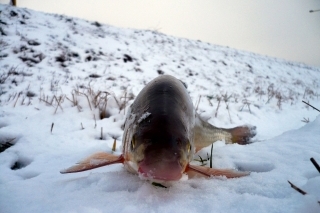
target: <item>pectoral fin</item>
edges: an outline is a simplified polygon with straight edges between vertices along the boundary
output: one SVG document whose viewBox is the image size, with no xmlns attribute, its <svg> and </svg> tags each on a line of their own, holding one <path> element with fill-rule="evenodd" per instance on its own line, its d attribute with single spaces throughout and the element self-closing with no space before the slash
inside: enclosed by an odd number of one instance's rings
<svg viewBox="0 0 320 213">
<path fill-rule="evenodd" d="M 59 172 L 63 174 L 67 173 L 71 173 L 80 172 L 93 169 L 104 166 L 111 165 L 109 164 L 123 163 L 124 161 L 124 159 L 122 155 L 119 156 L 107 153 L 106 153 L 100 152 L 102 153 L 97 153 L 92 155 L 73 166 L 67 169 L 61 171 Z"/>
<path fill-rule="evenodd" d="M 191 178 L 198 175 L 207 177 L 216 176 L 225 176 L 228 178 L 237 178 L 247 176 L 251 173 L 250 172 L 246 172 L 238 171 L 230 169 L 216 169 L 202 166 L 190 165 L 190 163 L 187 167 L 186 172 L 188 174 L 189 178 Z"/>
</svg>

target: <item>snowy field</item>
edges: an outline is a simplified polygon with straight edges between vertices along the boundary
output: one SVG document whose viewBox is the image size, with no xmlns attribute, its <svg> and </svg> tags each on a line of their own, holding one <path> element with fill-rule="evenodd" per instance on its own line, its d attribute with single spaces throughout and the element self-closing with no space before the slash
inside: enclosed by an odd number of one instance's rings
<svg viewBox="0 0 320 213">
<path fill-rule="evenodd" d="M 279 212 L 320 213 L 320 174 L 308 159 L 312 157 L 320 164 L 320 117 L 318 112 L 304 104 L 303 100 L 320 109 L 320 68 L 246 52 L 193 40 L 171 37 L 154 31 L 117 28 L 103 24 L 60 15 L 42 13 L 0 4 L 0 213 L 68 212 L 72 213 L 135 212 L 247 212 L 272 213 Z M 250 145 L 227 145 L 222 141 L 214 143 L 212 156 L 214 168 L 230 168 L 251 171 L 250 176 L 234 179 L 216 177 L 208 179 L 200 178 L 179 181 L 166 188 L 158 187 L 128 172 L 119 164 L 79 173 L 61 175 L 59 171 L 68 167 L 91 154 L 101 151 L 110 152 L 114 141 L 118 141 L 115 154 L 121 154 L 122 126 L 129 106 L 142 88 L 152 79 L 163 74 L 173 75 L 184 82 L 198 112 L 207 121 L 219 127 L 231 127 L 244 124 L 257 126 L 257 134 Z M 210 146 L 196 154 L 194 163 L 198 164 L 199 156 L 205 159 L 210 152 Z M 288 180 L 309 194 L 302 195 L 289 186 Z"/>
</svg>

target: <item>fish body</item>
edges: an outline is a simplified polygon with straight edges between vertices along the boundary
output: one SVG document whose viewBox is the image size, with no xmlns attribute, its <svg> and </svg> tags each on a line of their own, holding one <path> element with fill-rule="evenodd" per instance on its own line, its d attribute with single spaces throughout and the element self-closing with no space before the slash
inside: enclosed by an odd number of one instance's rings
<svg viewBox="0 0 320 213">
<path fill-rule="evenodd" d="M 172 76 L 166 75 L 162 75 L 149 82 L 142 90 L 136 98 L 128 111 L 124 127 L 124 131 L 122 141 L 123 146 L 122 155 L 118 156 L 106 153 L 102 153 L 94 154 L 77 165 L 61 172 L 66 173 L 83 171 L 116 163 L 123 163 L 126 169 L 131 172 L 138 174 L 141 178 L 162 181 L 170 181 L 179 180 L 184 173 L 193 176 L 196 174 L 207 176 L 218 175 L 224 175 L 231 178 L 245 176 L 249 174 L 246 172 L 240 172 L 233 170 L 224 170 L 192 165 L 190 164 L 196 151 L 213 143 L 218 140 L 224 140 L 228 143 L 232 143 L 247 144 L 251 138 L 255 135 L 254 128 L 246 126 L 242 126 L 229 129 L 218 128 L 202 120 L 196 112 L 189 95 L 183 83 L 179 80 Z"/>
<path fill-rule="evenodd" d="M 183 84 L 177 79 L 171 76 L 160 76 L 152 81 L 144 87 L 135 100 L 131 107 L 126 120 L 123 138 L 123 151 L 125 166 L 129 171 L 136 172 L 147 178 L 149 177 L 159 179 L 180 179 L 183 171 L 185 171 L 187 164 L 193 159 L 194 149 L 194 139 L 195 111 L 189 95 Z"/>
</svg>

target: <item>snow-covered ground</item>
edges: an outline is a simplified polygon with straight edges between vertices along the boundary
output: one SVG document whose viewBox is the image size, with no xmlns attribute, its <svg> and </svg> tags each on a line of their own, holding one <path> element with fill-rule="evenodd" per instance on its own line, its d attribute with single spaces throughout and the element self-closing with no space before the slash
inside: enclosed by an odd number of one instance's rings
<svg viewBox="0 0 320 213">
<path fill-rule="evenodd" d="M 320 164 L 320 113 L 305 105 L 302 100 L 320 108 L 320 68 L 232 49 L 192 40 L 172 37 L 157 32 L 119 28 L 60 15 L 41 13 L 26 9 L 0 5 L 0 151 L 0 213 L 47 212 L 231 212 L 320 212 L 320 175 L 310 161 L 311 156 Z M 244 124 L 257 125 L 257 135 L 251 145 L 225 145 L 222 141 L 214 143 L 213 166 L 217 168 L 231 168 L 252 171 L 251 176 L 235 179 L 226 179 L 222 177 L 207 179 L 199 178 L 180 181 L 167 188 L 157 187 L 135 175 L 129 173 L 119 164 L 80 173 L 61 175 L 59 171 L 98 151 L 111 152 L 113 141 L 118 140 L 116 153 L 121 154 L 122 127 L 128 107 L 146 83 L 161 74 L 173 75 L 185 83 L 199 115 L 216 126 L 229 127 Z M 303 196 L 289 186 L 288 179 L 309 194 Z M 202 150 L 195 156 L 205 158 L 210 151 L 210 147 Z"/>
</svg>

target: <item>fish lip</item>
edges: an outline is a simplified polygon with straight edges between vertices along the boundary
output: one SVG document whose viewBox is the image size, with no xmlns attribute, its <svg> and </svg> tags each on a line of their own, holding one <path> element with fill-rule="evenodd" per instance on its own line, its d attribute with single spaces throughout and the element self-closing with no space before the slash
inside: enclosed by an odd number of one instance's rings
<svg viewBox="0 0 320 213">
<path fill-rule="evenodd" d="M 157 176 L 153 176 L 152 174 L 147 173 L 143 173 L 138 170 L 139 177 L 142 179 L 146 180 L 159 181 L 157 182 L 168 181 L 177 181 L 181 179 L 182 177 L 182 173 L 179 175 L 172 177 Z"/>
<path fill-rule="evenodd" d="M 140 178 L 143 179 L 157 181 L 155 180 L 164 181 L 177 181 L 181 179 L 182 177 L 183 171 L 181 164 L 178 162 L 173 161 L 175 162 L 166 163 L 166 168 L 162 168 L 160 169 L 152 165 L 147 165 L 146 166 L 145 161 L 141 161 L 138 165 L 138 173 Z M 156 165 L 160 165 L 162 163 L 162 167 L 164 162 L 161 162 Z"/>
</svg>

